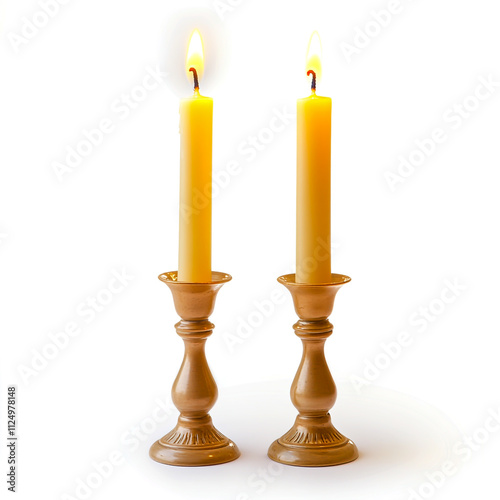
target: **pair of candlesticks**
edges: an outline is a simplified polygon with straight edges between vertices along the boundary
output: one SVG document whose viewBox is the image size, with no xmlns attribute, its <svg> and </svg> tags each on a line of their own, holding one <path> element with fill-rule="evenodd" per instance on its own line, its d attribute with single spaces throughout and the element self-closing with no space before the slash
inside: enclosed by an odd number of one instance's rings
<svg viewBox="0 0 500 500">
<path fill-rule="evenodd" d="M 329 412 L 336 400 L 336 387 L 324 356 L 324 344 L 334 329 L 328 318 L 332 311 L 336 294 L 342 285 L 350 281 L 348 276 L 332 273 L 330 282 L 318 284 L 296 283 L 294 273 L 279 277 L 278 281 L 290 291 L 299 320 L 293 328 L 303 344 L 303 353 L 301 362 L 291 387 L 291 400 L 299 413 L 291 429 L 271 444 L 267 454 L 272 460 L 286 465 L 315 467 L 337 465 L 353 461 L 359 456 L 356 445 L 333 426 Z M 208 413 L 217 400 L 218 391 L 205 356 L 205 343 L 215 327 L 208 319 L 213 311 L 217 294 L 220 288 L 231 279 L 231 275 L 213 271 L 211 281 L 206 283 L 193 283 L 178 281 L 176 272 L 168 272 L 160 275 L 159 279 L 169 286 L 173 296 L 175 308 L 182 320 L 174 326 L 185 345 L 185 354 L 181 367 L 172 387 L 172 399 L 180 414 L 175 428 L 151 446 L 150 455 L 153 460 L 166 464 L 180 466 L 201 466 L 221 464 L 235 460 L 240 456 L 240 452 L 234 443 L 215 428 Z"/>
</svg>

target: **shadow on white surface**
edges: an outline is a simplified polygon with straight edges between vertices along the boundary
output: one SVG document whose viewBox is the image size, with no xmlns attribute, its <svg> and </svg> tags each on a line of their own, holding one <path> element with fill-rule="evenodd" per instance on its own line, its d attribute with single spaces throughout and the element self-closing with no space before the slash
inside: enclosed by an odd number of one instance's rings
<svg viewBox="0 0 500 500">
<path fill-rule="evenodd" d="M 231 463 L 215 466 L 194 468 L 174 467 L 158 464 L 149 459 L 147 446 L 134 455 L 135 466 L 145 475 L 148 495 L 153 493 L 169 499 L 213 499 L 224 500 L 328 498 L 356 499 L 365 498 L 374 499 L 409 498 L 408 489 L 417 487 L 425 478 L 425 472 L 439 469 L 444 461 L 451 457 L 452 447 L 459 439 L 459 433 L 450 420 L 435 408 L 408 395 L 374 386 L 364 388 L 361 394 L 350 392 L 349 385 L 339 385 L 339 396 L 332 413 L 333 424 L 344 434 L 353 440 L 359 448 L 360 456 L 356 461 L 336 467 L 314 468 L 289 467 L 271 461 L 267 456 L 268 445 L 291 427 L 296 413 L 289 399 L 289 380 L 221 389 L 218 402 L 212 413 L 215 425 L 238 445 L 242 454 L 239 459 Z M 155 440 L 171 429 L 164 428 Z"/>
</svg>

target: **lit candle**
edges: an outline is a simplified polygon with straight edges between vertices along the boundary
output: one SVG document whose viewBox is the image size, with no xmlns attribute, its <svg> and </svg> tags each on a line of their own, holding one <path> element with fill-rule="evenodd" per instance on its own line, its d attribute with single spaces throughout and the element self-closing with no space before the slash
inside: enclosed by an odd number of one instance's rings
<svg viewBox="0 0 500 500">
<path fill-rule="evenodd" d="M 312 81 L 310 96 L 297 101 L 297 196 L 296 257 L 296 283 L 327 283 L 331 281 L 331 219 L 330 215 L 331 205 L 330 197 L 331 169 L 331 111 L 332 103 L 330 98 L 316 95 L 316 84 L 321 74 L 321 46 L 318 34 L 314 32 L 309 43 L 306 70 Z"/>
<path fill-rule="evenodd" d="M 203 71 L 203 48 L 200 33 L 195 29 L 190 39 L 186 62 L 187 75 L 194 83 L 194 93 L 191 97 L 180 100 L 180 203 L 178 280 L 189 282 L 211 282 L 211 229 L 212 195 L 212 141 L 213 99 L 200 95 L 199 84 Z"/>
</svg>

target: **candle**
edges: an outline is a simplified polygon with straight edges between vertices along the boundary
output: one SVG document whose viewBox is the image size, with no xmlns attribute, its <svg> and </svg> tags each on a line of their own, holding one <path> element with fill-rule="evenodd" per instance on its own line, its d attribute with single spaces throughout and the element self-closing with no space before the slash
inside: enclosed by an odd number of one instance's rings
<svg viewBox="0 0 500 500">
<path fill-rule="evenodd" d="M 316 95 L 316 83 L 321 74 L 321 64 L 320 59 L 321 47 L 318 34 L 314 32 L 310 40 L 306 67 L 307 75 L 312 77 L 311 96 L 297 100 L 297 204 L 296 237 L 296 283 L 327 283 L 331 281 L 331 219 L 330 215 L 331 205 L 330 197 L 331 171 L 331 98 Z"/>
<path fill-rule="evenodd" d="M 179 251 L 178 281 L 194 282 L 211 282 L 211 223 L 212 201 L 212 139 L 213 99 L 200 95 L 199 84 L 203 71 L 203 48 L 200 34 L 196 29 L 190 39 L 186 62 L 187 73 L 194 83 L 194 93 L 191 97 L 180 100 L 180 196 Z"/>
</svg>

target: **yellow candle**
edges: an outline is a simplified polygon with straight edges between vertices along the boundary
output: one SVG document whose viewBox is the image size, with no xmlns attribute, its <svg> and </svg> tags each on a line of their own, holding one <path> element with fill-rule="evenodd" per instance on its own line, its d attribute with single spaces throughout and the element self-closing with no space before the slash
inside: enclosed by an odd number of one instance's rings
<svg viewBox="0 0 500 500">
<path fill-rule="evenodd" d="M 297 100 L 297 207 L 296 246 L 296 283 L 327 283 L 331 281 L 331 150 L 331 113 L 332 103 L 330 98 L 316 95 L 316 81 L 321 72 L 320 56 L 320 42 L 316 31 L 312 36 L 309 46 L 307 62 L 307 73 L 312 76 L 312 93 L 309 97 Z"/>
<path fill-rule="evenodd" d="M 188 74 L 194 81 L 194 96 L 180 100 L 180 136 L 181 140 L 180 165 L 180 203 L 178 280 L 190 282 L 211 282 L 211 227 L 212 205 L 212 141 L 213 99 L 199 95 L 199 83 L 203 70 L 203 51 L 200 33 L 195 29 L 190 40 L 186 65 Z"/>
</svg>

